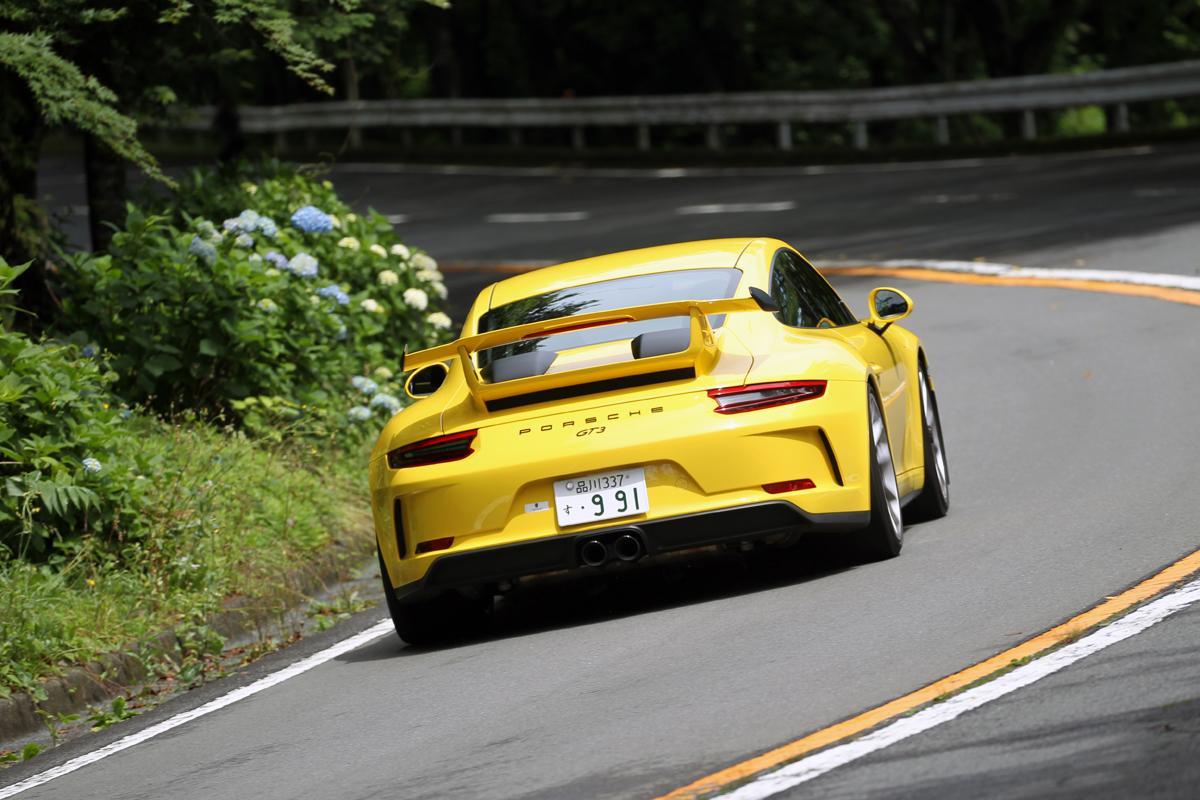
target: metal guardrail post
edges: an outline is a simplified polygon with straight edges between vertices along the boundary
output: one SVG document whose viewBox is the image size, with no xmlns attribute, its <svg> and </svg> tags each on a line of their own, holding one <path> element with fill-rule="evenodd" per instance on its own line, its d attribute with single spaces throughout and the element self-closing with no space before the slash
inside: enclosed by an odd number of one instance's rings
<svg viewBox="0 0 1200 800">
<path fill-rule="evenodd" d="M 572 128 L 572 148 L 577 151 L 585 149 L 585 136 L 583 126 L 577 125 Z"/>
<path fill-rule="evenodd" d="M 722 139 L 719 124 L 711 123 L 707 126 L 706 133 L 706 144 L 708 149 L 714 151 L 718 151 L 722 149 Z"/>
<path fill-rule="evenodd" d="M 858 150 L 866 150 L 869 145 L 869 133 L 867 123 L 862 120 L 854 122 L 853 137 L 854 148 Z"/>
<path fill-rule="evenodd" d="M 936 118 L 936 142 L 940 145 L 948 145 L 950 142 L 949 122 L 948 117 L 941 115 Z"/>
<path fill-rule="evenodd" d="M 1037 131 L 1036 118 L 1034 113 L 1031 109 L 1027 109 L 1022 112 L 1021 125 L 1021 133 L 1024 140 L 1030 141 L 1037 138 Z"/>
<path fill-rule="evenodd" d="M 650 129 L 648 125 L 643 123 L 637 126 L 637 149 L 640 151 L 649 151 L 651 148 L 651 142 Z"/>
<path fill-rule="evenodd" d="M 1128 106 L 1124 103 L 1118 103 L 1115 109 L 1115 128 L 1117 132 L 1124 133 L 1130 131 L 1130 123 Z"/>
<path fill-rule="evenodd" d="M 508 135 L 510 145 L 515 148 L 520 148 L 523 143 L 523 137 L 522 128 L 515 126 L 509 128 Z"/>
<path fill-rule="evenodd" d="M 785 120 L 777 123 L 777 143 L 780 150 L 789 151 L 793 148 L 793 138 L 791 122 Z"/>
</svg>

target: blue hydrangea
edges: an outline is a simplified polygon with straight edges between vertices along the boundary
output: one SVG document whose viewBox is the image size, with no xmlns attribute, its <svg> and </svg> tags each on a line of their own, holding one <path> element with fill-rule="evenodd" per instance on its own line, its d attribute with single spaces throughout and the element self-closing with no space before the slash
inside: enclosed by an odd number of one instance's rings
<svg viewBox="0 0 1200 800">
<path fill-rule="evenodd" d="M 293 257 L 284 268 L 296 275 L 303 278 L 313 278 L 317 277 L 319 269 L 317 260 L 309 254 L 302 252 Z"/>
<path fill-rule="evenodd" d="M 210 267 L 215 261 L 217 254 L 215 248 L 211 244 L 204 240 L 199 236 L 194 236 L 188 248 L 188 252 L 197 257 L 204 263 Z"/>
<path fill-rule="evenodd" d="M 260 233 L 269 238 L 274 238 L 278 232 L 276 223 L 270 217 L 260 216 L 257 221 L 255 226 Z"/>
<path fill-rule="evenodd" d="M 322 297 L 335 300 L 338 305 L 344 306 L 349 304 L 350 297 L 340 287 L 335 284 L 331 284 L 317 290 L 316 294 Z"/>
<path fill-rule="evenodd" d="M 241 233 L 234 239 L 234 245 L 240 248 L 249 249 L 254 246 L 254 240 L 249 234 Z"/>
<path fill-rule="evenodd" d="M 81 349 L 81 354 L 86 358 L 94 358 L 98 353 L 97 347 L 93 344 L 90 343 L 85 345 Z"/>
<path fill-rule="evenodd" d="M 123 420 L 128 420 L 133 416 L 133 412 L 127 408 L 122 408 L 119 413 L 120 418 Z"/>
<path fill-rule="evenodd" d="M 94 458 L 89 457 L 82 460 L 82 464 L 84 471 L 91 474 L 95 474 L 100 472 L 102 468 L 101 462 Z"/>
<path fill-rule="evenodd" d="M 378 386 L 374 380 L 361 376 L 355 376 L 351 378 L 351 384 L 363 394 L 369 396 L 376 394 L 378 391 Z"/>
<path fill-rule="evenodd" d="M 393 414 L 399 411 L 401 406 L 400 401 L 392 395 L 385 393 L 379 393 L 370 399 L 369 405 L 371 408 L 384 409 Z"/>
<path fill-rule="evenodd" d="M 316 207 L 309 205 L 298 209 L 291 217 L 292 225 L 303 232 L 310 233 L 323 233 L 331 231 L 333 227 L 332 218 Z"/>
<path fill-rule="evenodd" d="M 270 251 L 265 256 L 266 261 L 270 262 L 272 265 L 281 270 L 289 270 L 289 263 L 287 258 L 283 255 L 274 251 Z"/>
<path fill-rule="evenodd" d="M 335 335 L 336 340 L 340 342 L 348 340 L 348 330 L 345 325 L 340 326 Z"/>
<path fill-rule="evenodd" d="M 366 406 L 360 406 L 351 407 L 347 413 L 347 415 L 350 421 L 355 422 L 361 422 L 370 419 L 371 415 L 371 410 Z"/>
<path fill-rule="evenodd" d="M 205 239 L 210 239 L 217 236 L 218 232 L 212 222 L 207 220 L 200 220 L 196 226 L 199 235 Z"/>
</svg>

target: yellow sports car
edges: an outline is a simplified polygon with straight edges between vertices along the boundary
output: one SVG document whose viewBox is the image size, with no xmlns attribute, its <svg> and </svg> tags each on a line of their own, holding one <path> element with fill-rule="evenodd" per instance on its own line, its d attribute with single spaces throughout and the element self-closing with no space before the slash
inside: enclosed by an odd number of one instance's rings
<svg viewBox="0 0 1200 800">
<path fill-rule="evenodd" d="M 401 639 L 416 643 L 467 629 L 485 619 L 496 593 L 523 576 L 567 570 L 596 570 L 673 551 L 724 544 L 788 542 L 804 532 L 837 532 L 869 559 L 893 557 L 902 549 L 902 505 L 911 517 L 933 518 L 947 513 L 949 480 L 934 388 L 919 338 L 895 323 L 910 314 L 912 301 L 898 289 L 871 291 L 868 319 L 858 320 L 827 282 L 797 250 L 775 239 L 723 239 L 649 248 L 575 261 L 510 277 L 485 288 L 472 305 L 458 341 L 403 356 L 407 392 L 416 400 L 386 424 L 370 459 L 370 486 L 382 577 L 390 611 Z"/>
</svg>

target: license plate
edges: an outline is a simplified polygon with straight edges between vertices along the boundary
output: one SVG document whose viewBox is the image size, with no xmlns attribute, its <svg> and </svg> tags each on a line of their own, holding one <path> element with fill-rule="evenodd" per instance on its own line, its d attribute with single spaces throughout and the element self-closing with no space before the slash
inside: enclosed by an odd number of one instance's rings
<svg viewBox="0 0 1200 800">
<path fill-rule="evenodd" d="M 643 468 L 629 468 L 579 476 L 554 482 L 555 504 L 558 524 L 563 527 L 640 514 L 648 512 L 648 496 Z"/>
</svg>

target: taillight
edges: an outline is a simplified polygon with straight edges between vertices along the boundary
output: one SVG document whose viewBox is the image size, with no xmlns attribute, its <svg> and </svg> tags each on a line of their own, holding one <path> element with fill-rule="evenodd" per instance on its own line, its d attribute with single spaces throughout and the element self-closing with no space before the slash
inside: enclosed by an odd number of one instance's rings
<svg viewBox="0 0 1200 800">
<path fill-rule="evenodd" d="M 763 489 L 768 493 L 775 494 L 806 490 L 815 488 L 815 483 L 810 479 L 804 478 L 767 484 L 763 485 Z"/>
<path fill-rule="evenodd" d="M 394 469 L 453 461 L 462 459 L 474 452 L 471 445 L 477 434 L 477 430 L 470 430 L 427 439 L 392 450 L 387 455 L 388 465 Z"/>
<path fill-rule="evenodd" d="M 827 381 L 790 381 L 756 384 L 747 386 L 712 389 L 708 393 L 717 403 L 716 413 L 739 413 L 818 398 L 824 394 Z"/>
</svg>

